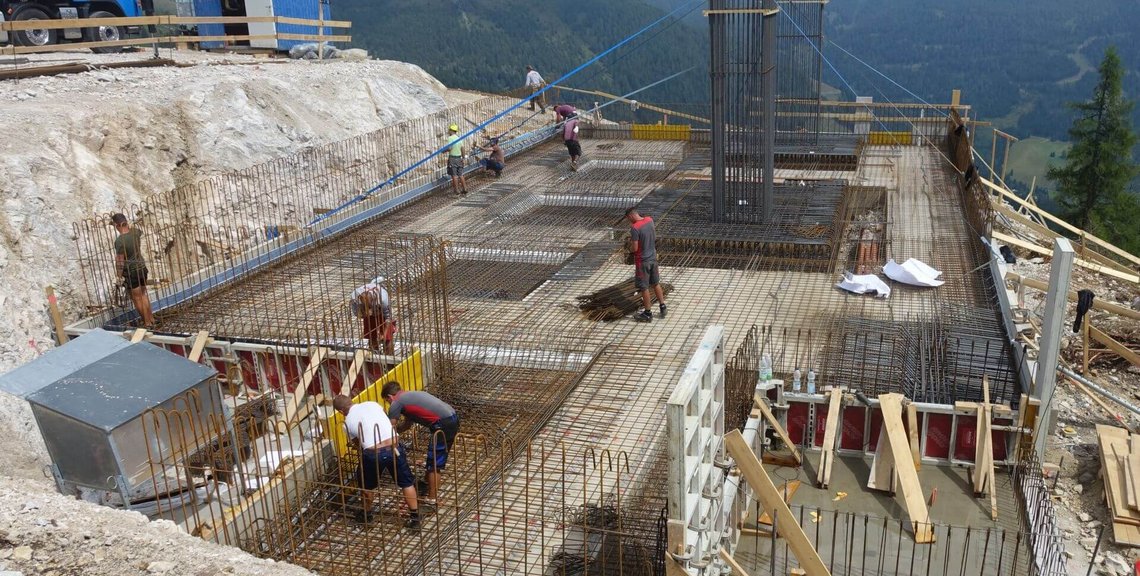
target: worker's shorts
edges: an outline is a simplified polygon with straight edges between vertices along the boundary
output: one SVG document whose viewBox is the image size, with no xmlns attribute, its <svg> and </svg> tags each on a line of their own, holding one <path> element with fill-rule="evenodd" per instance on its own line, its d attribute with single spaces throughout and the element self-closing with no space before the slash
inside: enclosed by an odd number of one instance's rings
<svg viewBox="0 0 1140 576">
<path fill-rule="evenodd" d="M 441 419 L 430 427 L 431 435 L 425 460 L 425 468 L 428 472 L 445 469 L 449 453 L 454 443 L 459 427 L 459 415 L 457 413 L 446 419 Z"/>
<path fill-rule="evenodd" d="M 374 350 L 381 350 L 381 341 L 386 346 L 392 342 L 395 331 L 395 323 L 383 320 L 383 316 L 373 315 L 367 315 L 363 316 L 363 324 L 364 336 L 368 340 L 370 348 Z"/>
<path fill-rule="evenodd" d="M 659 271 L 656 259 L 649 261 L 645 261 L 635 264 L 635 287 L 640 290 L 645 290 L 650 288 L 659 284 Z"/>
<path fill-rule="evenodd" d="M 500 162 L 490 159 L 484 159 L 479 162 L 487 169 L 493 171 L 499 176 L 504 168 L 504 164 Z"/>
<path fill-rule="evenodd" d="M 576 140 L 566 140 L 565 144 L 570 156 L 573 158 L 580 157 L 582 154 L 582 149 L 579 142 Z"/>
<path fill-rule="evenodd" d="M 138 270 L 128 271 L 124 273 L 123 277 L 125 287 L 129 290 L 133 290 L 140 287 L 145 287 L 147 282 L 148 272 L 147 268 L 145 267 Z"/>
<path fill-rule="evenodd" d="M 462 175 L 464 164 L 463 158 L 460 156 L 449 156 L 447 164 L 447 174 L 450 176 L 458 176 Z"/>
<path fill-rule="evenodd" d="M 408 465 L 405 448 L 384 447 L 376 450 L 366 449 L 362 451 L 359 479 L 363 490 L 373 490 L 378 487 L 380 475 L 384 473 L 390 474 L 394 479 L 398 487 L 405 488 L 415 485 L 415 478 Z"/>
</svg>

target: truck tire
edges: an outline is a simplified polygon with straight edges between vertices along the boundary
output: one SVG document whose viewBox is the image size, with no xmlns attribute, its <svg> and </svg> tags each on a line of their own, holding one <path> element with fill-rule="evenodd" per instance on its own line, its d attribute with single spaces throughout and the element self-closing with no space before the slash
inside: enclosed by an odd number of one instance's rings
<svg viewBox="0 0 1140 576">
<path fill-rule="evenodd" d="M 53 29 L 18 30 L 12 34 L 14 44 L 20 46 L 38 47 L 52 45 L 57 42 L 57 30 Z M 48 13 L 40 8 L 32 6 L 27 6 L 15 13 L 12 17 L 13 21 L 51 20 Z"/>
<path fill-rule="evenodd" d="M 121 27 L 107 26 L 98 26 L 84 29 L 88 41 L 115 41 L 123 39 L 126 35 L 125 28 Z M 102 47 L 100 48 L 92 48 L 92 52 L 97 53 L 115 53 L 123 51 L 123 47 Z M 88 18 L 110 18 L 119 17 L 115 14 L 104 11 L 97 11 L 90 14 Z"/>
</svg>

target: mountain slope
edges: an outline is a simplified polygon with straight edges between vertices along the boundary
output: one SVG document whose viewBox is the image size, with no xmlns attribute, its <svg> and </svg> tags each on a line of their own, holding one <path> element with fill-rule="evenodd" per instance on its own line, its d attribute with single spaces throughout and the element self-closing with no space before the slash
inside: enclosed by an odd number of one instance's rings
<svg viewBox="0 0 1140 576">
<path fill-rule="evenodd" d="M 574 2 L 535 2 L 531 0 L 424 0 L 413 2 L 390 0 L 340 0 L 335 6 L 335 18 L 353 21 L 353 45 L 367 49 L 375 57 L 416 63 L 450 87 L 503 93 L 523 86 L 526 64 L 533 64 L 550 82 L 666 13 L 640 0 L 578 0 Z M 668 21 L 569 79 L 565 85 L 623 94 L 688 67 L 696 67 L 685 76 L 637 96 L 651 102 L 705 102 L 708 98 L 707 33 Z"/>
</svg>

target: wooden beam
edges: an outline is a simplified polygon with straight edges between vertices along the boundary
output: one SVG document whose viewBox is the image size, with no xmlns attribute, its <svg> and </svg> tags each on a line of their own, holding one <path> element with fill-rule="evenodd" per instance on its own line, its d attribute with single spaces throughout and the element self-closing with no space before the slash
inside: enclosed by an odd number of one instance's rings
<svg viewBox="0 0 1140 576">
<path fill-rule="evenodd" d="M 747 572 L 723 546 L 719 550 L 719 554 L 722 560 L 730 567 L 732 574 L 739 576 L 748 576 Z"/>
<path fill-rule="evenodd" d="M 66 332 L 64 322 L 58 305 L 58 301 L 52 286 L 46 286 L 45 293 L 47 299 L 50 316 L 53 324 L 55 336 L 57 344 L 61 346 L 69 341 L 69 337 Z"/>
<path fill-rule="evenodd" d="M 130 343 L 136 343 L 140 342 L 144 340 L 148 333 L 145 328 L 137 328 L 132 334 L 130 338 Z"/>
<path fill-rule="evenodd" d="M 771 16 L 779 13 L 780 9 L 750 8 L 740 8 L 738 9 L 711 9 L 702 11 L 702 15 L 706 17 L 712 15 L 754 14 L 758 14 L 764 16 Z"/>
<path fill-rule="evenodd" d="M 880 432 L 872 462 L 867 485 L 869 489 L 884 491 L 893 494 L 895 490 L 895 464 L 892 451 L 886 446 L 887 440 L 884 434 Z"/>
<path fill-rule="evenodd" d="M 1098 298 L 1093 301 L 1093 309 L 1105 311 L 1124 317 L 1140 320 L 1140 312 L 1118 304 Z M 1010 272 L 1006 276 L 1006 280 L 1011 280 L 1042 292 L 1048 292 L 1049 288 L 1048 283 L 1030 278 L 1025 277 L 1016 273 Z M 1077 301 L 1077 295 L 1075 290 L 1069 290 L 1067 297 L 1069 301 Z"/>
<path fill-rule="evenodd" d="M 1131 350 L 1115 339 L 1096 328 L 1090 325 L 1088 328 L 1090 337 L 1106 346 L 1113 352 L 1120 356 L 1135 366 L 1140 367 L 1140 354 Z"/>
<path fill-rule="evenodd" d="M 735 461 L 742 475 L 752 488 L 758 500 L 769 514 L 776 519 L 775 529 L 787 542 L 790 549 L 809 576 L 831 576 L 829 571 L 797 521 L 761 464 L 744 439 L 739 430 L 734 430 L 725 436 L 726 449 Z"/>
<path fill-rule="evenodd" d="M 1113 268 L 1094 263 L 1078 258 L 1073 261 L 1078 265 L 1087 269 L 1133 283 L 1140 283 L 1140 275 L 1122 272 Z M 992 231 L 991 236 L 994 240 L 998 240 L 1039 254 L 1051 256 L 1053 253 L 1052 249 L 1043 247 L 996 231 Z"/>
<path fill-rule="evenodd" d="M 1133 479 L 1133 492 L 1132 496 L 1133 508 L 1140 509 L 1140 435 L 1135 434 L 1131 434 L 1129 444 L 1130 452 L 1126 459 L 1126 468 L 1130 477 Z"/>
<path fill-rule="evenodd" d="M 361 370 L 365 367 L 366 351 L 358 349 L 355 352 L 347 371 L 342 379 L 341 388 L 339 392 L 340 395 L 351 396 L 351 389 Z"/>
<path fill-rule="evenodd" d="M 207 331 L 203 330 L 204 331 L 199 331 L 193 340 L 192 347 L 187 359 L 193 362 L 199 362 L 205 347 L 209 339 Z"/>
<path fill-rule="evenodd" d="M 801 480 L 791 480 L 780 488 L 785 503 L 790 503 L 792 498 L 799 488 L 801 484 Z M 770 515 L 766 512 L 763 512 L 757 520 L 757 526 L 766 525 L 770 526 L 772 522 Z"/>
<path fill-rule="evenodd" d="M 310 356 L 310 361 L 299 382 L 294 389 L 293 393 L 287 397 L 285 412 L 276 424 L 277 433 L 284 434 L 297 416 L 301 408 L 309 386 L 319 370 L 320 366 L 329 350 L 323 347 L 315 347 Z"/>
<path fill-rule="evenodd" d="M 838 425 L 841 419 L 841 405 L 842 391 L 837 387 L 830 390 L 830 398 L 821 453 L 817 475 L 817 484 L 822 488 L 828 488 L 834 458 L 836 453 L 835 448 Z"/>
<path fill-rule="evenodd" d="M 1055 238 L 1064 237 L 1045 226 L 1035 221 L 1030 217 L 1018 212 L 996 197 L 993 202 L 996 211 L 1014 220 L 1038 234 L 1040 238 L 1050 244 Z M 1082 250 L 1079 254 L 1089 258 L 1099 264 L 1109 266 L 1125 273 L 1130 273 L 1134 271 L 1124 264 L 1093 250 Z"/>
<path fill-rule="evenodd" d="M 920 440 L 918 427 L 917 408 L 913 403 L 907 403 L 906 407 L 907 423 L 907 427 L 912 458 L 916 470 L 921 470 L 921 461 Z"/>
<path fill-rule="evenodd" d="M 790 439 L 785 429 L 780 424 L 767 405 L 767 401 L 759 394 L 754 394 L 754 403 L 761 411 L 765 419 L 775 430 L 781 440 L 791 451 L 797 465 L 802 465 L 802 456 L 798 448 Z"/>
<path fill-rule="evenodd" d="M 902 394 L 881 394 L 879 399 L 883 417 L 883 434 L 887 435 L 888 444 L 896 464 L 895 470 L 899 480 L 898 484 L 901 491 L 913 526 L 915 541 L 919 543 L 934 543 L 934 536 L 925 499 L 917 473 L 910 459 L 907 439 L 903 429 L 902 414 Z"/>
</svg>

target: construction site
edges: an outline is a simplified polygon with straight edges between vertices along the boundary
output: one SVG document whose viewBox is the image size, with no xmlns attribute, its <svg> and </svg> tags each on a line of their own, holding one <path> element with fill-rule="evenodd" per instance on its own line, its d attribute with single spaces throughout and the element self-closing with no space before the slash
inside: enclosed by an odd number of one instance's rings
<svg viewBox="0 0 1140 576">
<path fill-rule="evenodd" d="M 822 96 L 824 2 L 713 0 L 708 5 L 712 94 L 705 110 L 671 114 L 673 123 L 627 124 L 607 121 L 605 107 L 558 95 L 577 104 L 583 157 L 571 167 L 558 120 L 508 96 L 483 96 L 361 135 L 177 187 L 120 210 L 142 231 L 156 326 L 149 329 L 121 292 L 110 211 L 72 223 L 87 312 L 77 323 L 52 314 L 61 347 L 0 378 L 0 387 L 28 400 L 52 459 L 51 474 L 60 493 L 170 521 L 195 537 L 322 574 L 749 575 L 1068 575 L 1086 571 L 1067 554 L 1044 450 L 1057 418 L 1052 407 L 1062 336 L 1083 275 L 1106 275 L 1135 288 L 1140 259 L 1083 232 L 1047 226 L 1054 218 L 1005 186 L 999 164 L 974 150 L 975 113 L 956 91 L 941 102 L 826 101 Z M 463 421 L 433 508 L 421 507 L 422 526 L 403 528 L 400 491 L 385 476 L 375 517 L 361 523 L 357 470 L 360 458 L 331 402 L 336 395 L 383 403 L 379 390 L 389 381 L 436 395 L 457 410 Z M 1106 427 L 1101 455 L 1114 544 L 1140 546 L 1140 519 L 1131 472 L 1140 437 Z M 629 209 L 653 218 L 668 314 L 636 323 L 641 305 L 628 257 Z M 453 123 L 471 144 L 500 136 L 507 167 L 497 178 L 473 160 L 465 166 L 467 194 L 454 194 L 437 151 Z M 353 290 L 376 279 L 387 289 L 397 329 L 391 351 L 370 346 L 351 304 Z M 1010 273 L 998 247 L 1052 257 L 1048 284 Z M 1088 369 L 1089 333 L 1126 362 L 1138 362 L 1132 349 L 1086 323 L 1081 385 L 1097 386 Z M 430 436 L 418 426 L 399 439 L 421 461 Z M 1099 299 L 1096 310 L 1136 321 L 1139 312 Z"/>
</svg>

